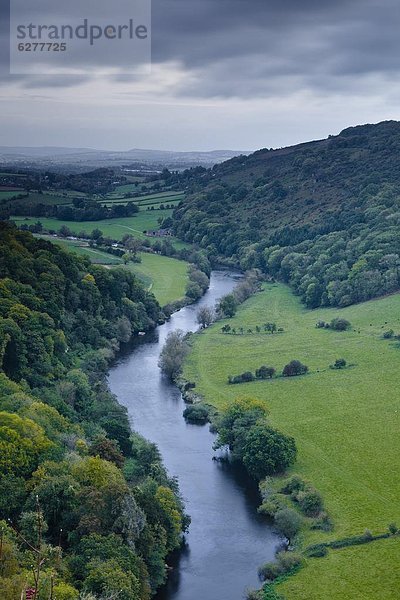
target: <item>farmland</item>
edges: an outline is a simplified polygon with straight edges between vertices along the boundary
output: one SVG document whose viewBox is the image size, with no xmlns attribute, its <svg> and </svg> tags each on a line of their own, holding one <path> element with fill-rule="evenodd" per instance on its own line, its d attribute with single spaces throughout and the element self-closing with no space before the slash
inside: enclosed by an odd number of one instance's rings
<svg viewBox="0 0 400 600">
<path fill-rule="evenodd" d="M 383 332 L 391 329 L 400 334 L 400 295 L 394 295 L 342 309 L 306 310 L 286 286 L 268 284 L 263 291 L 246 302 L 228 323 L 238 331 L 251 329 L 253 333 L 232 335 L 221 333 L 222 321 L 196 337 L 193 350 L 185 369 L 185 378 L 197 383 L 197 390 L 208 403 L 221 409 L 237 396 L 250 395 L 263 400 L 269 408 L 271 424 L 295 438 L 298 448 L 298 459 L 293 470 L 309 481 L 322 493 L 326 507 L 334 522 L 334 529 L 331 533 L 304 532 L 302 541 L 304 545 L 363 533 L 366 527 L 374 533 L 384 532 L 390 522 L 400 522 L 399 494 L 400 486 L 397 470 L 400 442 L 398 434 L 400 411 L 398 392 L 400 381 L 398 366 L 400 354 L 396 341 L 383 339 Z M 325 596 L 329 588 L 329 599 L 337 600 L 380 597 L 373 574 L 384 564 L 386 590 L 398 590 L 397 560 L 399 541 L 395 539 L 372 543 L 366 546 L 333 551 L 324 559 L 310 559 L 305 568 L 278 587 L 288 599 L 316 600 Z M 302 377 L 282 378 L 228 386 L 227 377 L 249 370 L 253 372 L 263 364 L 275 367 L 279 373 L 291 359 L 297 359 L 309 366 L 310 373 Z M 339 332 L 314 327 L 318 320 L 329 321 L 338 315 L 348 319 L 352 325 L 351 331 Z M 255 327 L 271 321 L 284 329 L 283 333 L 272 335 L 255 332 Z M 330 369 L 329 365 L 342 356 L 350 366 L 340 371 Z M 381 597 L 396 598 L 393 591 Z"/>
<path fill-rule="evenodd" d="M 74 222 L 61 220 L 50 218 L 24 217 L 12 217 L 12 219 L 18 226 L 23 225 L 32 225 L 40 221 L 46 230 L 58 231 L 64 224 L 75 234 L 82 232 L 89 234 L 95 229 L 99 229 L 103 232 L 104 236 L 119 240 L 126 234 L 131 234 L 140 239 L 147 239 L 143 232 L 149 229 L 158 229 L 158 218 L 165 218 L 171 214 L 171 210 L 159 210 L 157 211 L 141 211 L 135 216 L 116 219 L 109 219 L 97 221 Z M 173 238 L 167 238 L 171 240 L 176 248 L 180 248 L 185 247 L 185 244 Z"/>
</svg>

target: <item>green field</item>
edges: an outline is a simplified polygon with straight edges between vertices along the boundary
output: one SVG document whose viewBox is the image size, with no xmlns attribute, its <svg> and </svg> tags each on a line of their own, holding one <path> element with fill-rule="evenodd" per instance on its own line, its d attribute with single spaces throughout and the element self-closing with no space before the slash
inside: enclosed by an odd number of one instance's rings
<svg viewBox="0 0 400 600">
<path fill-rule="evenodd" d="M 185 296 L 185 290 L 188 279 L 188 263 L 171 258 L 153 254 L 145 253 L 141 253 L 142 263 L 138 264 L 129 263 L 128 267 L 139 276 L 144 282 L 151 281 L 149 288 L 154 294 L 159 302 L 162 306 L 175 301 L 181 299 Z"/>
<path fill-rule="evenodd" d="M 304 309 L 297 298 L 284 285 L 267 285 L 264 291 L 252 298 L 240 308 L 236 317 L 228 322 L 232 327 L 248 329 L 272 320 L 285 330 L 282 334 L 225 335 L 220 332 L 223 321 L 198 336 L 185 371 L 186 378 L 196 382 L 198 391 L 208 402 L 220 408 L 239 395 L 248 395 L 264 400 L 269 408 L 272 425 L 295 437 L 299 452 L 294 470 L 310 481 L 323 495 L 326 507 L 336 526 L 330 534 L 315 532 L 306 533 L 305 544 L 363 533 L 367 527 L 374 533 L 384 532 L 390 522 L 400 523 L 400 478 L 397 473 L 400 450 L 399 423 L 400 419 L 399 370 L 400 351 L 395 342 L 382 340 L 382 333 L 390 328 L 400 334 L 400 294 L 340 310 L 322 309 L 312 311 Z M 396 545 L 386 540 L 346 551 L 350 555 L 364 556 L 362 570 L 345 561 L 345 551 L 331 551 L 328 558 L 310 561 L 311 565 L 282 585 L 280 590 L 290 599 L 323 599 L 394 598 L 399 596 L 387 594 L 382 596 L 378 588 L 369 596 L 362 581 L 364 571 L 383 561 L 391 579 L 385 582 L 386 589 L 395 589 L 398 583 Z M 299 378 L 281 378 L 238 385 L 227 385 L 227 377 L 249 370 L 253 371 L 263 364 L 274 366 L 279 372 L 291 359 L 299 359 L 310 367 L 310 374 Z M 352 331 L 340 332 L 315 328 L 318 319 L 328 321 L 339 315 L 347 318 L 353 325 Z M 341 371 L 329 370 L 329 365 L 342 356 L 352 366 Z M 340 586 L 331 586 L 332 581 L 340 579 Z"/>
<path fill-rule="evenodd" d="M 29 225 L 40 221 L 45 229 L 57 231 L 65 224 L 73 233 L 85 232 L 89 234 L 95 229 L 99 229 L 103 232 L 104 236 L 119 240 L 126 234 L 131 234 L 141 239 L 147 239 L 143 232 L 144 230 L 159 229 L 158 219 L 167 217 L 172 214 L 172 210 L 162 210 L 152 211 L 142 210 L 135 216 L 118 219 L 112 219 L 96 221 L 75 222 L 71 221 L 63 221 L 51 218 L 23 217 L 14 216 L 10 218 L 18 225 L 24 224 Z M 186 247 L 188 245 L 173 238 L 167 238 L 171 240 L 176 248 Z"/>
<path fill-rule="evenodd" d="M 122 259 L 97 249 L 86 246 L 82 246 L 82 243 L 74 240 L 62 240 L 54 238 L 50 236 L 39 236 L 59 245 L 82 256 L 86 256 L 95 264 L 100 264 L 111 267 L 114 266 L 121 266 L 130 270 L 135 273 L 149 290 L 154 294 L 161 306 L 168 304 L 181 299 L 185 296 L 185 290 L 188 279 L 188 263 L 156 254 L 142 253 L 140 255 L 142 262 L 138 264 L 131 263 L 124 265 Z"/>
</svg>

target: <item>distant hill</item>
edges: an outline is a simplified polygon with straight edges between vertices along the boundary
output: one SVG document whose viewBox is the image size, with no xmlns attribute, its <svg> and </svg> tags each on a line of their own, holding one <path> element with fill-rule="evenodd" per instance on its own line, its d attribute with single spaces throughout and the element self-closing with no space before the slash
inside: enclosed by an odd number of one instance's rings
<svg viewBox="0 0 400 600">
<path fill-rule="evenodd" d="M 389 121 L 377 124 L 353 127 L 327 139 L 276 150 L 262 149 L 248 156 L 236 157 L 205 172 L 193 175 L 189 183 L 189 194 L 185 203 L 175 213 L 175 232 L 186 241 L 198 243 L 212 254 L 240 264 L 242 268 L 257 267 L 290 283 L 309 306 L 330 305 L 346 305 L 400 289 L 400 122 Z"/>
<path fill-rule="evenodd" d="M 19 166 L 44 168 L 53 167 L 65 167 L 82 168 L 114 167 L 132 164 L 135 169 L 144 171 L 149 168 L 154 171 L 161 170 L 166 167 L 172 169 L 183 169 L 200 165 L 209 167 L 238 155 L 240 151 L 225 150 L 181 152 L 145 149 L 133 149 L 126 151 L 111 151 L 86 148 L 40 147 L 18 147 L 0 146 L 0 163 L 11 164 Z"/>
</svg>

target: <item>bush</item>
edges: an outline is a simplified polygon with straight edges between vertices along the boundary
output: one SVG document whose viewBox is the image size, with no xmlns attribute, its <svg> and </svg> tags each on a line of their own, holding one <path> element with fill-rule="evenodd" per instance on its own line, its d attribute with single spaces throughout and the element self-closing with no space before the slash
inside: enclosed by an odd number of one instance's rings
<svg viewBox="0 0 400 600">
<path fill-rule="evenodd" d="M 390 523 L 388 526 L 388 528 L 389 532 L 393 535 L 397 534 L 399 531 L 399 529 L 396 523 Z"/>
<path fill-rule="evenodd" d="M 185 409 L 183 413 L 183 416 L 187 422 L 194 424 L 205 424 L 208 420 L 209 416 L 209 412 L 206 406 L 199 404 L 190 406 Z"/>
<path fill-rule="evenodd" d="M 300 491 L 305 489 L 307 484 L 304 480 L 302 480 L 300 476 L 295 474 L 289 478 L 282 489 L 281 488 L 282 493 L 287 495 L 296 494 Z"/>
<path fill-rule="evenodd" d="M 255 376 L 250 372 L 249 371 L 236 376 L 230 376 L 228 379 L 228 383 L 231 384 L 238 384 L 242 383 L 251 382 L 255 380 Z"/>
<path fill-rule="evenodd" d="M 264 380 L 269 378 L 270 379 L 274 376 L 275 372 L 275 368 L 263 365 L 258 369 L 257 369 L 255 374 L 257 379 L 262 379 Z"/>
<path fill-rule="evenodd" d="M 308 557 L 317 558 L 321 557 L 325 557 L 328 553 L 328 549 L 325 545 L 321 544 L 312 547 L 308 549 L 307 554 Z"/>
<path fill-rule="evenodd" d="M 392 339 L 394 336 L 394 331 L 391 329 L 383 333 L 383 338 L 386 339 Z"/>
<path fill-rule="evenodd" d="M 332 320 L 330 324 L 330 328 L 336 331 L 344 331 L 348 330 L 351 326 L 351 323 L 347 320 L 343 318 L 336 318 Z"/>
<path fill-rule="evenodd" d="M 308 371 L 308 367 L 297 360 L 294 360 L 285 366 L 282 373 L 284 377 L 290 377 L 302 375 L 307 373 Z"/>
<path fill-rule="evenodd" d="M 327 513 L 326 512 L 322 512 L 318 517 L 318 518 L 314 520 L 311 526 L 311 529 L 315 530 L 319 530 L 323 531 L 328 532 L 333 530 L 333 523 L 331 519 Z"/>
<path fill-rule="evenodd" d="M 282 533 L 288 540 L 290 545 L 291 541 L 299 531 L 302 525 L 303 520 L 300 514 L 296 511 L 292 509 L 288 508 L 284 508 L 275 513 L 275 524 L 280 533 Z"/>
<path fill-rule="evenodd" d="M 258 572 L 261 579 L 272 581 L 277 578 L 292 571 L 303 563 L 301 555 L 295 552 L 285 551 L 283 552 L 279 552 L 276 556 L 276 562 L 267 563 L 260 567 Z"/>
<path fill-rule="evenodd" d="M 337 359 L 332 367 L 334 369 L 342 369 L 346 367 L 347 365 L 347 363 L 345 359 L 341 358 Z"/>
<path fill-rule="evenodd" d="M 314 516 L 318 515 L 321 511 L 323 507 L 323 500 L 319 492 L 312 488 L 310 488 L 304 491 L 300 491 L 297 495 L 297 500 L 301 509 L 306 516 Z"/>
</svg>

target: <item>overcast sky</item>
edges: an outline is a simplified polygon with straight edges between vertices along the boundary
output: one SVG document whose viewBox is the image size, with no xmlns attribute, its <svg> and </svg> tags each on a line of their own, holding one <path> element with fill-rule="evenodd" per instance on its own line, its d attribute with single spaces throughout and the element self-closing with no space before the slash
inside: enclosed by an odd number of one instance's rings
<svg viewBox="0 0 400 600">
<path fill-rule="evenodd" d="M 265 147 L 277 147 L 335 134 L 347 126 L 390 119 L 400 119 L 400 2 L 395 0 L 152 0 L 152 74 L 144 76 L 95 76 L 105 59 L 100 56 L 91 63 L 91 76 L 10 76 L 7 47 L 8 18 L 3 5 L 0 36 L 2 57 L 0 91 L 0 145 L 50 145 L 114 149 L 147 148 L 182 150 L 232 149 L 249 150 Z M 97 7 L 99 0 L 81 0 L 88 7 Z M 57 0 L 40 0 L 51 8 Z"/>
</svg>

